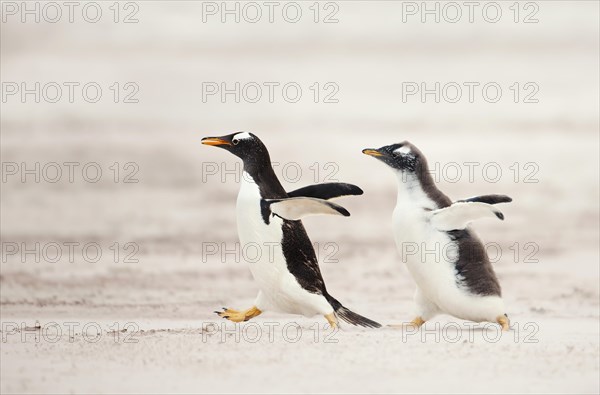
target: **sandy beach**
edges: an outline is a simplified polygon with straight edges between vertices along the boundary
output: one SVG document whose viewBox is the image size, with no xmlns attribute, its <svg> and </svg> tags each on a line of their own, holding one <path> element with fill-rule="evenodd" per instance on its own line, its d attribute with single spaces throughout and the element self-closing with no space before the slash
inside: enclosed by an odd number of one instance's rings
<svg viewBox="0 0 600 395">
<path fill-rule="evenodd" d="M 318 24 L 311 3 L 299 2 L 303 17 L 297 24 L 278 18 L 251 23 L 246 19 L 221 21 L 221 11 L 196 2 L 141 1 L 135 10 L 121 5 L 118 24 L 109 3 L 100 2 L 104 14 L 98 23 L 89 23 L 75 14 L 76 21 L 21 23 L 19 10 L 1 24 L 1 152 L 2 156 L 0 298 L 1 322 L 0 389 L 3 394 L 126 393 L 596 393 L 600 392 L 599 145 L 599 71 L 598 2 L 537 2 L 539 23 L 515 23 L 508 3 L 500 2 L 504 17 L 497 23 L 474 21 L 423 23 L 399 2 L 335 2 L 337 8 L 319 2 Z M 361 186 L 365 195 L 339 200 L 351 217 L 311 217 L 304 221 L 320 261 L 323 276 L 332 295 L 357 312 L 385 325 L 376 331 L 344 325 L 337 331 L 326 330 L 324 317 L 304 317 L 267 312 L 241 326 L 226 322 L 213 313 L 223 307 L 250 308 L 257 292 L 237 236 L 235 210 L 241 166 L 230 153 L 200 144 L 201 138 L 240 130 L 252 131 L 266 143 L 279 178 L 288 190 L 320 182 L 343 181 Z M 513 197 L 513 203 L 502 205 L 505 221 L 481 220 L 472 226 L 486 244 L 501 286 L 513 330 L 501 334 L 497 325 L 471 323 L 443 315 L 435 318 L 418 331 L 394 329 L 384 326 L 412 320 L 414 283 L 394 244 L 391 219 L 396 197 L 395 175 L 360 150 L 405 140 L 415 143 L 430 160 L 439 187 L 453 199 L 498 192 Z M 503 89 L 501 100 L 491 104 L 478 88 L 492 82 Z M 432 96 L 408 95 L 407 86 L 433 88 L 440 82 L 439 102 Z M 303 96 L 294 103 L 279 89 L 290 83 L 301 88 Z M 102 97 L 92 103 L 82 90 L 89 82 L 101 87 Z M 39 103 L 33 94 L 22 96 L 22 84 L 32 89 L 40 82 Z M 233 90 L 240 82 L 239 103 L 234 93 L 221 97 L 222 84 Z M 448 100 L 457 84 L 464 91 L 458 103 Z M 63 88 L 61 99 L 52 103 L 54 82 Z M 466 81 L 479 84 L 470 103 Z M 270 103 L 267 87 L 270 82 L 279 84 Z M 65 82 L 76 82 L 72 103 Z M 261 100 L 252 103 L 257 85 L 262 88 Z M 330 13 L 337 23 L 321 23 Z M 521 8 L 521 20 L 534 9 Z M 131 14 L 137 23 L 120 23 Z"/>
</svg>

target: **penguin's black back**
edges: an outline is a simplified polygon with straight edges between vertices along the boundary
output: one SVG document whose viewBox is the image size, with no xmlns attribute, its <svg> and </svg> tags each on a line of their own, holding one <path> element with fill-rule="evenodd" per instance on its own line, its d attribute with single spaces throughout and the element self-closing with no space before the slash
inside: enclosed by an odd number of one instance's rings
<svg viewBox="0 0 600 395">
<path fill-rule="evenodd" d="M 474 234 L 470 229 L 461 229 L 447 232 L 451 239 L 457 244 L 458 250 L 458 257 L 455 263 L 457 275 L 457 283 L 462 286 L 465 286 L 474 294 L 485 296 L 490 296 L 492 295 L 501 296 L 501 288 L 498 281 L 483 244 Z"/>
<path fill-rule="evenodd" d="M 293 221 L 285 220 L 282 226 L 283 232 L 282 245 L 282 249 L 286 262 L 288 270 L 292 273 L 302 287 L 308 291 L 313 293 L 327 295 L 326 288 L 320 270 L 315 252 L 312 244 L 301 221 Z"/>
</svg>

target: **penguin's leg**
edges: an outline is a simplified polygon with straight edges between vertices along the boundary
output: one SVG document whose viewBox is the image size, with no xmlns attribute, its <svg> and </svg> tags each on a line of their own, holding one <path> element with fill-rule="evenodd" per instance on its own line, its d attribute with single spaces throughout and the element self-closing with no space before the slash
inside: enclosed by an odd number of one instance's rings
<svg viewBox="0 0 600 395">
<path fill-rule="evenodd" d="M 505 314 L 503 315 L 501 315 L 496 318 L 496 322 L 502 327 L 502 331 L 509 331 L 510 327 L 510 321 L 507 315 Z"/>
<path fill-rule="evenodd" d="M 427 320 L 424 320 L 422 316 L 418 315 L 420 316 L 415 317 L 411 322 L 406 325 L 410 327 L 420 328 L 426 321 Z"/>
<path fill-rule="evenodd" d="M 403 328 L 413 328 L 417 329 L 421 327 L 426 321 L 434 317 L 439 312 L 439 308 L 435 304 L 425 297 L 421 290 L 417 286 L 414 297 L 414 301 L 416 306 L 417 314 L 415 318 L 411 321 L 407 323 L 395 324 L 388 325 L 389 327 L 402 329 Z"/>
<path fill-rule="evenodd" d="M 336 316 L 334 312 L 333 312 L 329 314 L 325 314 L 324 316 L 327 320 L 329 324 L 331 329 L 335 329 L 338 328 L 338 321 Z"/>
<path fill-rule="evenodd" d="M 411 321 L 407 323 L 395 324 L 389 324 L 388 327 L 399 329 L 412 328 L 418 329 L 419 328 L 426 322 L 421 316 L 417 316 Z"/>
<path fill-rule="evenodd" d="M 221 317 L 237 323 L 247 321 L 261 314 L 263 312 L 255 306 L 248 309 L 243 311 L 239 311 L 230 309 L 224 307 L 222 312 L 215 311 L 215 313 Z"/>
</svg>

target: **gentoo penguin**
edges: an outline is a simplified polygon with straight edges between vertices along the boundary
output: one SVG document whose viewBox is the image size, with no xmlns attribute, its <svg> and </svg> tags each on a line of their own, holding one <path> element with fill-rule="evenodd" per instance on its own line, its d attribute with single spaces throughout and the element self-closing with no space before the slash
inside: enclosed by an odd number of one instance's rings
<svg viewBox="0 0 600 395">
<path fill-rule="evenodd" d="M 504 219 L 503 215 L 493 204 L 513 201 L 510 197 L 502 195 L 486 195 L 453 202 L 437 188 L 430 174 L 426 158 L 413 144 L 405 141 L 375 149 L 364 149 L 362 153 L 375 157 L 391 167 L 398 178 L 398 189 L 397 204 L 393 213 L 393 227 L 396 244 L 409 271 L 417 285 L 414 300 L 416 307 L 416 316 L 409 325 L 420 327 L 424 322 L 441 313 L 476 322 L 496 322 L 505 330 L 509 329 L 509 322 L 501 295 L 501 288 L 482 243 L 468 226 L 474 220 L 486 217 Z"/>
<path fill-rule="evenodd" d="M 324 316 L 332 328 L 338 325 L 337 317 L 353 325 L 377 328 L 381 325 L 351 311 L 328 293 L 319 268 L 315 252 L 301 220 L 305 216 L 323 214 L 350 216 L 346 209 L 327 200 L 346 195 L 362 195 L 362 190 L 355 185 L 340 183 L 328 183 L 310 186 L 290 192 L 285 191 L 274 172 L 267 149 L 258 137 L 251 133 L 240 132 L 220 137 L 208 137 L 201 140 L 203 144 L 220 147 L 239 157 L 243 162 L 243 176 L 237 202 L 237 222 L 239 238 L 242 245 L 259 245 L 263 252 L 258 259 L 248 264 L 259 289 L 253 307 L 243 311 L 225 308 L 216 314 L 234 322 L 246 321 L 268 310 L 303 315 L 309 317 L 319 314 Z"/>
</svg>

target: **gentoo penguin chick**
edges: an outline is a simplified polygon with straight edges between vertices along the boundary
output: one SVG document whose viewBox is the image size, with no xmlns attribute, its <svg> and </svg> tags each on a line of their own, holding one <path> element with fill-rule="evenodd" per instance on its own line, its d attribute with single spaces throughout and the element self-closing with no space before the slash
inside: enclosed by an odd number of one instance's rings
<svg viewBox="0 0 600 395">
<path fill-rule="evenodd" d="M 353 325 L 377 328 L 380 324 L 350 311 L 328 293 L 320 270 L 314 249 L 301 220 L 304 216 L 324 214 L 350 216 L 346 209 L 327 200 L 346 195 L 361 195 L 363 190 L 351 184 L 329 183 L 309 186 L 290 192 L 285 191 L 274 172 L 267 149 L 260 139 L 251 133 L 241 132 L 219 137 L 208 137 L 201 140 L 203 144 L 220 147 L 239 157 L 243 162 L 243 175 L 237 202 L 237 223 L 239 238 L 242 245 L 259 245 L 262 252 L 257 260 L 249 263 L 250 270 L 259 288 L 253 307 L 243 311 L 224 308 L 218 315 L 234 322 L 246 321 L 268 310 L 301 315 L 309 317 L 319 314 L 324 316 L 332 327 L 337 327 L 339 318 Z"/>
<path fill-rule="evenodd" d="M 398 191 L 397 204 L 393 213 L 393 227 L 396 244 L 417 286 L 414 297 L 417 313 L 416 317 L 409 325 L 419 327 L 426 321 L 438 314 L 444 313 L 463 319 L 478 322 L 495 322 L 501 325 L 502 330 L 508 330 L 510 325 L 501 296 L 501 288 L 482 243 L 468 226 L 474 220 L 486 217 L 504 219 L 503 215 L 493 204 L 513 201 L 510 197 L 501 195 L 486 195 L 453 202 L 437 188 L 430 174 L 426 157 L 409 141 L 373 149 L 364 149 L 362 153 L 375 157 L 391 167 L 398 178 Z"/>
</svg>

